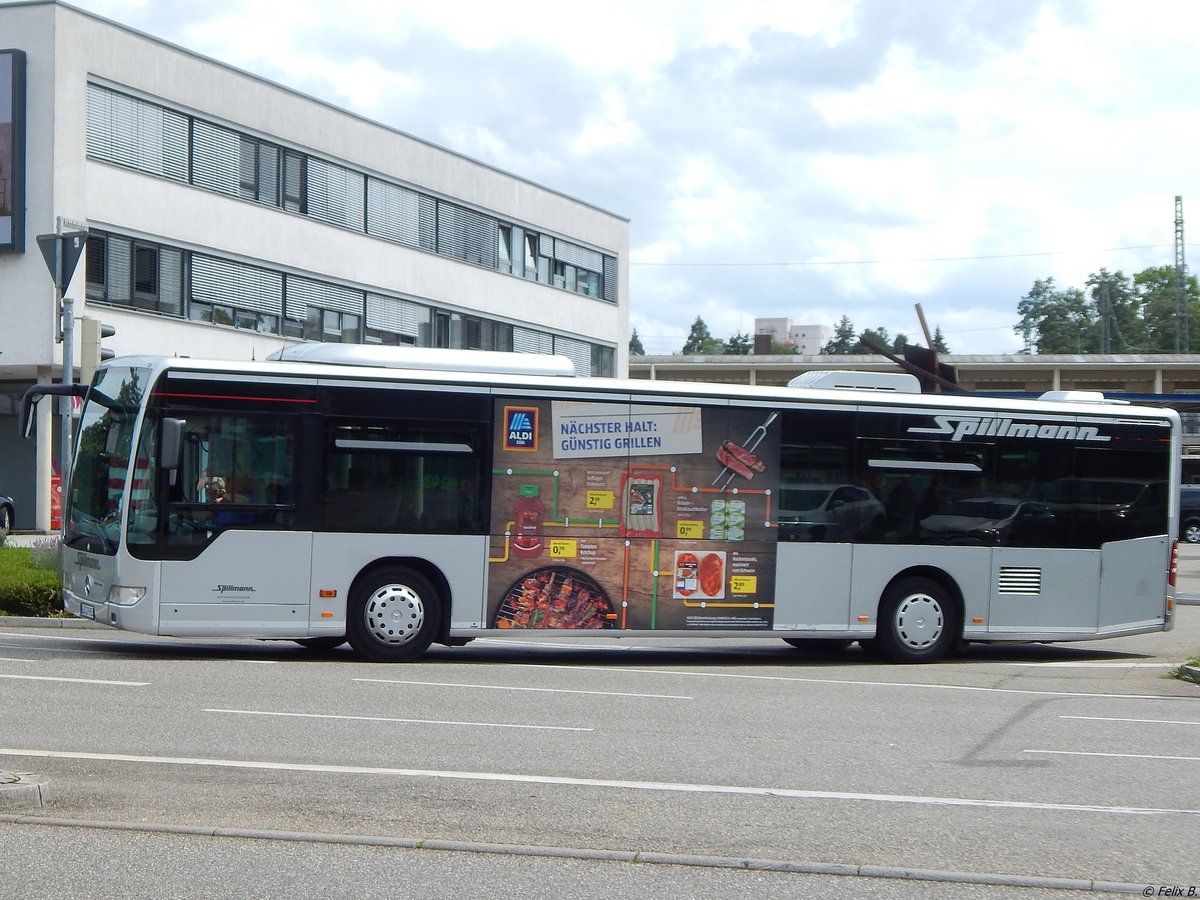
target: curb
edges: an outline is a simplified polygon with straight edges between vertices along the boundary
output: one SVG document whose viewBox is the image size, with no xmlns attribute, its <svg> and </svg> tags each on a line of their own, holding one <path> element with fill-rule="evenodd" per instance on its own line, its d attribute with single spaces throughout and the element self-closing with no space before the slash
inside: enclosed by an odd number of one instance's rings
<svg viewBox="0 0 1200 900">
<path fill-rule="evenodd" d="M 1176 672 L 1178 678 L 1200 685 L 1200 668 L 1193 666 L 1183 665 Z"/>
<path fill-rule="evenodd" d="M 43 808 L 50 804 L 49 779 L 45 776 L 6 772 L 0 771 L 0 810 Z"/>
<path fill-rule="evenodd" d="M 0 615 L 0 630 L 7 628 L 40 628 L 73 630 L 80 629 L 99 629 L 105 628 L 109 626 L 86 619 L 78 618 L 12 616 Z"/>
<path fill-rule="evenodd" d="M 906 881 L 944 882 L 990 886 L 1145 894 L 1146 884 L 1114 882 L 1046 876 L 947 871 L 862 864 L 844 864 L 760 858 L 712 856 L 633 850 L 618 850 L 530 845 L 515 845 L 435 839 L 403 838 L 362 834 L 317 833 L 185 825 L 0 815 L 0 822 L 24 825 L 98 829 L 118 831 L 323 844 L 334 844 L 462 853 L 474 853 L 657 865 L 736 869 L 746 871 L 845 876 Z"/>
</svg>

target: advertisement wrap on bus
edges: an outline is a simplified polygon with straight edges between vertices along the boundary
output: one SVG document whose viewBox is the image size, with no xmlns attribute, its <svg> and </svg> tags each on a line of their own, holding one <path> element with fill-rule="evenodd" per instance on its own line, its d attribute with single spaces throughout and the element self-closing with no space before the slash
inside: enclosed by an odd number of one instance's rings
<svg viewBox="0 0 1200 900">
<path fill-rule="evenodd" d="M 492 522 L 505 524 L 489 555 L 489 618 L 497 628 L 547 627 L 687 630 L 772 627 L 779 476 L 779 431 L 776 414 L 759 411 L 566 401 L 539 401 L 516 407 L 497 400 L 498 428 L 492 475 Z"/>
</svg>

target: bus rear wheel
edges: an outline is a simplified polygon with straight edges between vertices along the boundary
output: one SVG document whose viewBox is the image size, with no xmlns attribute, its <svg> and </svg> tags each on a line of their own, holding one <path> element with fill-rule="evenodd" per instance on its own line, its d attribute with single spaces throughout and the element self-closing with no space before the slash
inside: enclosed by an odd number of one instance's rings
<svg viewBox="0 0 1200 900">
<path fill-rule="evenodd" d="M 347 636 L 352 647 L 364 659 L 381 662 L 399 662 L 411 660 L 422 654 L 431 644 L 439 629 L 441 618 L 441 601 L 436 591 L 427 579 L 417 571 L 403 566 L 390 566 L 372 573 L 356 586 L 351 594 L 347 622 Z"/>
<path fill-rule="evenodd" d="M 877 636 L 870 644 L 870 650 L 893 662 L 915 663 L 932 662 L 943 658 L 958 641 L 961 630 L 960 617 L 956 603 L 944 586 L 928 578 L 908 578 L 896 582 L 887 589 L 880 601 Z"/>
</svg>

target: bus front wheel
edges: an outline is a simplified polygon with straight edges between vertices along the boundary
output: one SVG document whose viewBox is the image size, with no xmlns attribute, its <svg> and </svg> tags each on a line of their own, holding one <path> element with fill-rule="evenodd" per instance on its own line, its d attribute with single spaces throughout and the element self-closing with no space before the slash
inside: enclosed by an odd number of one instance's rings
<svg viewBox="0 0 1200 900">
<path fill-rule="evenodd" d="M 356 586 L 351 595 L 347 621 L 347 635 L 352 648 L 364 659 L 381 662 L 398 662 L 411 660 L 422 654 L 431 644 L 440 626 L 441 603 L 436 591 L 427 579 L 415 570 L 401 566 L 391 566 L 372 573 Z"/>
<path fill-rule="evenodd" d="M 961 629 L 957 605 L 947 589 L 937 582 L 927 578 L 908 578 L 897 582 L 887 589 L 880 601 L 877 635 L 870 649 L 893 662 L 917 663 L 932 662 L 943 658 L 957 642 Z"/>
</svg>

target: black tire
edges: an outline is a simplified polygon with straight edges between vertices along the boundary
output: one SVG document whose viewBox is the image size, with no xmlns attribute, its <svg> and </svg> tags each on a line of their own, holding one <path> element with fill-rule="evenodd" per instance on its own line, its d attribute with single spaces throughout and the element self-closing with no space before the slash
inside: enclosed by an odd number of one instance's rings
<svg viewBox="0 0 1200 900">
<path fill-rule="evenodd" d="M 944 658 L 961 640 L 961 615 L 956 602 L 948 590 L 936 581 L 920 577 L 903 579 L 893 584 L 884 594 L 880 601 L 877 634 L 867 650 L 891 661 L 907 663 L 928 663 Z"/>
<path fill-rule="evenodd" d="M 364 659 L 381 662 L 398 662 L 411 660 L 419 656 L 429 647 L 439 630 L 442 612 L 442 601 L 429 581 L 417 571 L 403 566 L 391 566 L 373 572 L 354 587 L 349 600 L 346 636 L 354 650 Z"/>
<path fill-rule="evenodd" d="M 0 506 L 0 536 L 6 536 L 10 531 L 12 524 L 12 514 L 7 506 Z"/>
<path fill-rule="evenodd" d="M 1200 521 L 1188 521 L 1183 527 L 1181 531 L 1181 537 L 1185 542 L 1195 544 L 1200 542 Z"/>
<path fill-rule="evenodd" d="M 854 641 L 847 639 L 819 638 L 785 638 L 784 641 L 791 646 L 801 650 L 807 650 L 819 653 L 830 653 L 839 652 L 849 647 Z"/>
<path fill-rule="evenodd" d="M 346 636 L 324 636 L 304 639 L 298 639 L 294 642 L 307 649 L 317 652 L 325 652 L 330 651 L 344 644 L 347 640 Z"/>
</svg>

